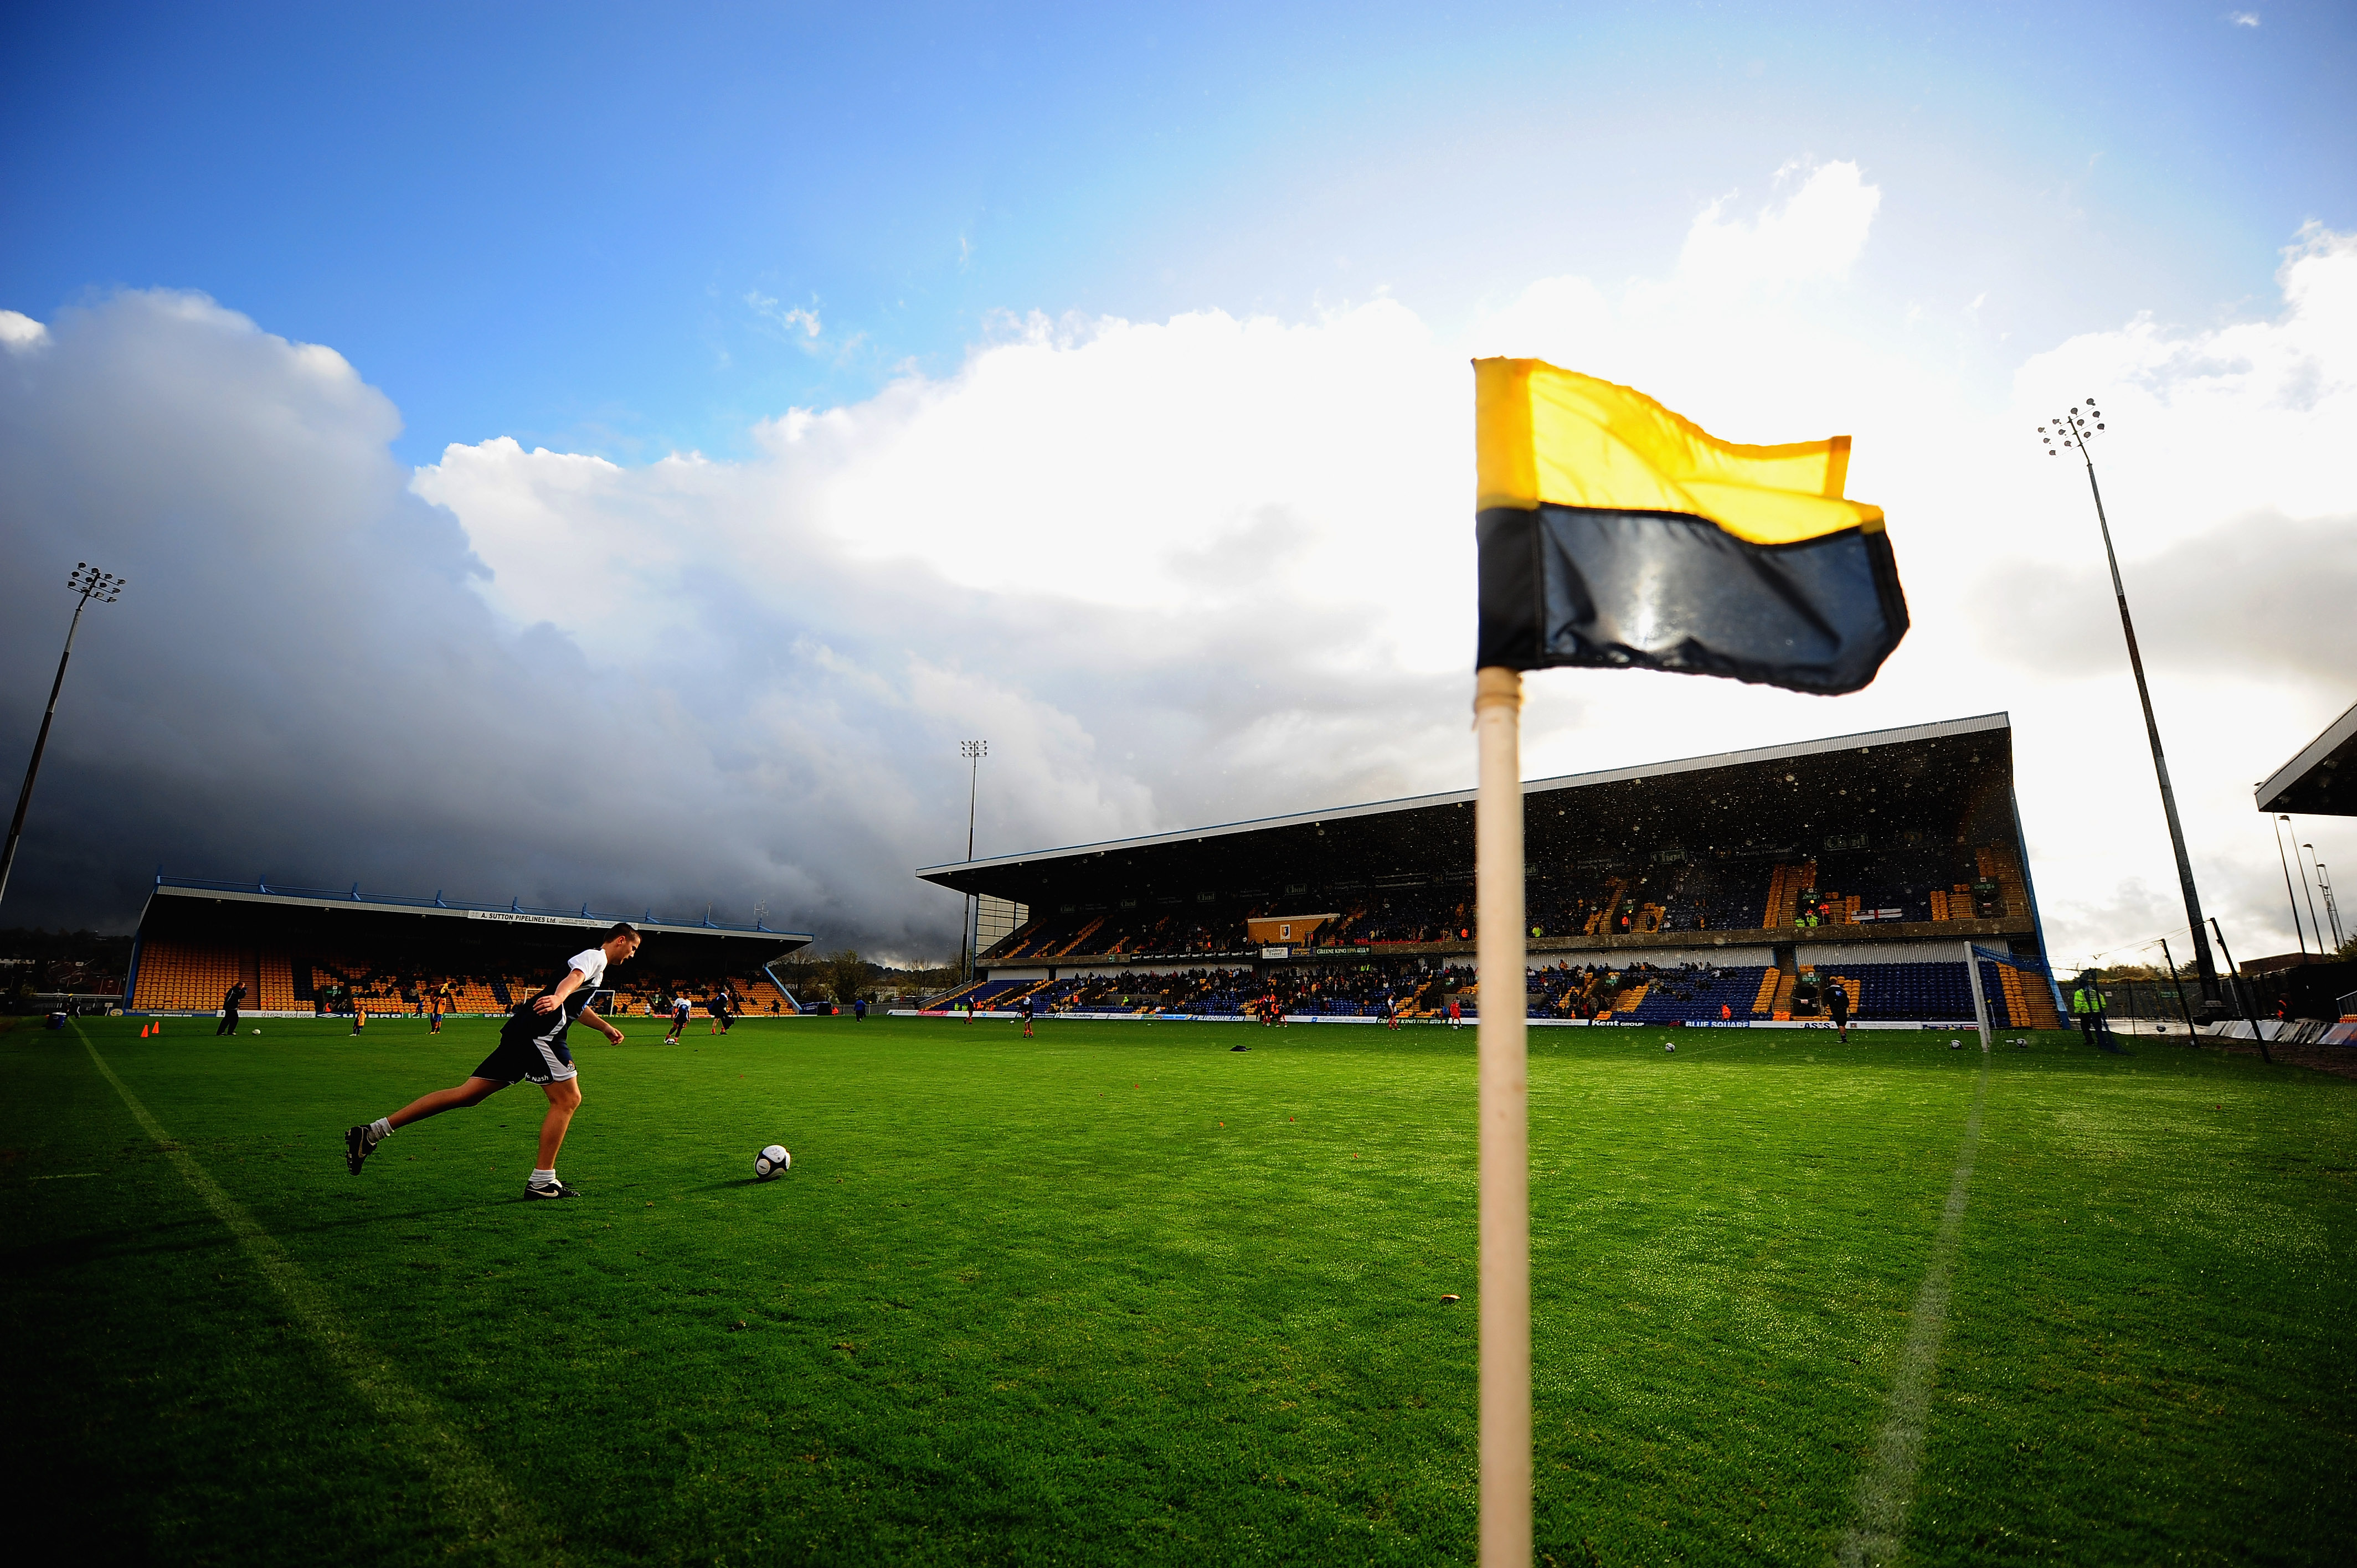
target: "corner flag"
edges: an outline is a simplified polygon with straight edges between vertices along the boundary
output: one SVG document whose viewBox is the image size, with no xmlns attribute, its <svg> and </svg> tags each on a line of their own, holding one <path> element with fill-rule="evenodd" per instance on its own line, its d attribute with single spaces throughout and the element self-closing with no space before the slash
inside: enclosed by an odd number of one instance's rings
<svg viewBox="0 0 2357 1568">
<path fill-rule="evenodd" d="M 1844 499 L 1849 437 L 1770 446 L 1727 443 L 1634 390 L 1531 360 L 1476 360 L 1480 628 L 1476 666 L 1524 670 L 1562 665 L 1654 669 L 1717 675 L 1830 695 L 1866 686 L 1908 629 L 1909 618 L 1880 509 Z"/>
<path fill-rule="evenodd" d="M 1710 674 L 1831 695 L 1864 688 L 1905 633 L 1909 618 L 1879 509 L 1845 499 L 1849 438 L 1759 447 L 1724 442 L 1633 390 L 1527 359 L 1475 360 L 1480 607 L 1475 709 L 1479 781 L 1476 814 L 1479 998 L 1480 1562 L 1481 1568 L 1527 1568 L 1532 1560 L 1524 810 L 1518 763 L 1522 671 L 1561 665 L 1653 669 Z"/>
</svg>

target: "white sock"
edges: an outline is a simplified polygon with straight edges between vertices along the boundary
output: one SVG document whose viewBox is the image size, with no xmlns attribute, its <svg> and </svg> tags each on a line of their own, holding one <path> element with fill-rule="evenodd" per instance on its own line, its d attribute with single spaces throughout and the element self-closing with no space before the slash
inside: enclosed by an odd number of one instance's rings
<svg viewBox="0 0 2357 1568">
<path fill-rule="evenodd" d="M 553 1169 L 534 1169 L 530 1178 L 530 1185 L 537 1187 L 555 1184 L 556 1179 L 556 1172 Z"/>
<path fill-rule="evenodd" d="M 391 1135 L 394 1130 L 387 1118 L 380 1118 L 371 1125 L 371 1141 L 379 1141 Z"/>
</svg>

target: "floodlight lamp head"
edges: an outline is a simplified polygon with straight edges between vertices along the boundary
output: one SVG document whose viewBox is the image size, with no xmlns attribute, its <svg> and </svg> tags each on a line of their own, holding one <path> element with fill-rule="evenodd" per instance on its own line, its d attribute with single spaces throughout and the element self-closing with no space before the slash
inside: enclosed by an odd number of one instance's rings
<svg viewBox="0 0 2357 1568">
<path fill-rule="evenodd" d="M 79 563 L 69 577 L 69 589 L 89 598 L 96 598 L 102 603 L 113 603 L 124 585 L 123 578 L 98 569 L 86 563 Z"/>
</svg>

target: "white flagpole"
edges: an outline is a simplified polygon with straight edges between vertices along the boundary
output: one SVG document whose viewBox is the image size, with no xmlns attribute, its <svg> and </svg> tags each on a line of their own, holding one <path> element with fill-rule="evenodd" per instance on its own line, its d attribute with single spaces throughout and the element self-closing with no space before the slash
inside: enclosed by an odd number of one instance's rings
<svg viewBox="0 0 2357 1568">
<path fill-rule="evenodd" d="M 1529 1568 L 1533 1549 L 1531 1463 L 1532 1452 L 1524 912 L 1523 805 L 1519 775 L 1520 672 L 1498 666 L 1478 671 L 1475 718 L 1479 752 L 1477 831 L 1480 1186 L 1480 1568 Z"/>
</svg>

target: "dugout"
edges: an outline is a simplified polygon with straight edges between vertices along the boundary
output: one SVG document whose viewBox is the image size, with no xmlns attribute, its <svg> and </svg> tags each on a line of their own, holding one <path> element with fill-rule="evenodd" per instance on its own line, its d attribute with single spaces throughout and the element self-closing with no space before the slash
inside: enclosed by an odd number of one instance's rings
<svg viewBox="0 0 2357 1568">
<path fill-rule="evenodd" d="M 565 961 L 621 918 L 636 924 L 646 939 L 639 953 L 608 981 L 622 1010 L 643 1012 L 656 995 L 680 990 L 701 1000 L 725 980 L 755 1014 L 792 1012 L 794 1001 L 768 966 L 813 942 L 813 936 L 752 926 L 668 920 L 654 916 L 470 902 L 277 886 L 157 875 L 139 921 L 125 989 L 128 1011 L 214 1013 L 232 983 L 247 986 L 246 1013 L 307 1016 L 324 1010 L 415 1015 L 447 980 L 457 1013 L 500 1014 L 549 982 Z"/>
<path fill-rule="evenodd" d="M 2008 715 L 1993 714 L 1525 782 L 1523 787 L 1529 962 L 1533 972 L 1709 970 L 1713 1016 L 1785 1018 L 1815 976 L 1852 979 L 1860 1015 L 1956 1017 L 1965 986 L 1964 944 L 1978 944 L 2005 1026 L 2051 1026 L 2057 1012 L 2015 799 Z M 1469 789 L 921 868 L 917 875 L 942 886 L 1025 908 L 1028 919 L 979 960 L 995 999 L 1135 972 L 1246 973 L 1260 986 L 1299 966 L 1433 973 L 1473 964 L 1473 793 Z M 1665 984 L 1663 1005 L 1701 1006 Z"/>
</svg>

